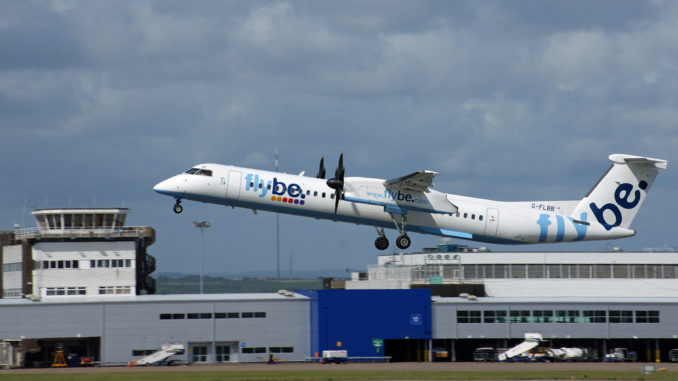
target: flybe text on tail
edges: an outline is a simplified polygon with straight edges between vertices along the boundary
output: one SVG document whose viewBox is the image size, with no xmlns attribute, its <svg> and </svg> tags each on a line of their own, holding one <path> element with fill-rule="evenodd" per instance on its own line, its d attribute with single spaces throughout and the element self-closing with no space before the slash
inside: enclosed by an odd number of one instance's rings
<svg viewBox="0 0 678 381">
<path fill-rule="evenodd" d="M 619 184 L 614 193 L 614 197 L 615 203 L 607 203 L 599 207 L 595 202 L 591 202 L 589 205 L 593 214 L 598 222 L 608 231 L 617 226 L 621 226 L 623 219 L 620 207 L 629 210 L 633 209 L 640 203 L 642 195 L 640 190 L 646 191 L 648 183 L 642 179 L 638 185 L 639 191 L 638 189 L 634 190 L 634 186 L 632 184 L 626 183 Z M 609 223 L 606 219 L 606 211 L 610 211 L 614 218 L 613 223 Z M 610 213 L 607 213 L 608 217 Z"/>
</svg>

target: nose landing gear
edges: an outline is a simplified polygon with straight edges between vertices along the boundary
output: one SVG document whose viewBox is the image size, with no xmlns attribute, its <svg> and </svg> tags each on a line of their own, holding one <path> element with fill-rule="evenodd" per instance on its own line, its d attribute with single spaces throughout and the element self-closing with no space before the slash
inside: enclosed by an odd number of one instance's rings
<svg viewBox="0 0 678 381">
<path fill-rule="evenodd" d="M 179 199 L 177 199 L 173 207 L 173 209 L 174 213 L 178 214 L 182 212 L 183 211 L 183 207 L 181 205 L 181 200 Z"/>
</svg>

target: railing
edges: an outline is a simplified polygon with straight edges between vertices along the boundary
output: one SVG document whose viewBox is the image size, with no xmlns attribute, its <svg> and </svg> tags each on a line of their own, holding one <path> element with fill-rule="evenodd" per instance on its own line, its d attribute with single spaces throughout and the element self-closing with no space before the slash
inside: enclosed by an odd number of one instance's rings
<svg viewBox="0 0 678 381">
<path fill-rule="evenodd" d="M 404 281 L 419 284 L 428 284 L 434 279 L 447 283 L 480 283 L 487 279 L 632 279 L 678 279 L 678 264 L 669 263 L 659 264 L 606 263 L 600 264 L 518 264 L 436 264 L 401 266 L 386 266 L 374 265 L 368 266 L 367 279 L 362 278 L 354 280 L 366 281 Z"/>
<path fill-rule="evenodd" d="M 15 240 L 50 238 L 105 238 L 109 239 L 123 237 L 149 237 L 153 236 L 153 229 L 149 227 L 126 227 L 104 228 L 73 228 L 51 229 L 40 229 L 36 227 L 30 228 L 14 229 Z"/>
</svg>

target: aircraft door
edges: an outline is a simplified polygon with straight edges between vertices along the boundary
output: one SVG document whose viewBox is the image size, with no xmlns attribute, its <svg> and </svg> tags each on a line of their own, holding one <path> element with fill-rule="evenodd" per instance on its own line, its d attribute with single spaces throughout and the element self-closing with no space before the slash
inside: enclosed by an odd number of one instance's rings
<svg viewBox="0 0 678 381">
<path fill-rule="evenodd" d="M 496 236 L 498 225 L 498 215 L 499 213 L 497 209 L 487 208 L 487 214 L 485 230 L 485 236 Z"/>
<path fill-rule="evenodd" d="M 239 196 L 240 190 L 241 177 L 241 173 L 237 171 L 230 171 L 229 173 L 227 185 L 227 191 L 226 198 L 231 199 L 237 200 Z"/>
</svg>

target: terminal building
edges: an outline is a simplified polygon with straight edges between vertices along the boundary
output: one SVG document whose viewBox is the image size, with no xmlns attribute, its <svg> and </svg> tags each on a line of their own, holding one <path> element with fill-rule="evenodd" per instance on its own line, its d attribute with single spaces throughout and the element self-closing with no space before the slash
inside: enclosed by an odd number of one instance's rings
<svg viewBox="0 0 678 381">
<path fill-rule="evenodd" d="M 54 209 L 34 211 L 38 228 L 0 233 L 2 272 L 0 278 L 3 290 L 0 302 L 0 339 L 16 347 L 25 366 L 49 366 L 60 347 L 64 353 L 92 357 L 102 365 L 122 365 L 141 358 L 168 342 L 182 344 L 187 350 L 174 359 L 190 363 L 248 362 L 267 361 L 269 354 L 288 361 L 307 361 L 324 350 L 345 349 L 352 358 L 400 361 L 472 361 L 474 350 L 479 347 L 508 348 L 522 341 L 526 333 L 540 333 L 548 347 L 587 347 L 597 360 L 616 348 L 627 348 L 638 353 L 639 361 L 669 361 L 669 350 L 678 347 L 678 257 L 672 250 L 633 252 L 492 252 L 447 244 L 419 253 L 380 255 L 376 264 L 354 275 L 339 288 L 256 294 L 154 295 L 153 271 L 155 262 L 146 250 L 155 238 L 152 227 L 127 227 L 123 224 L 129 209 L 107 209 Z"/>
</svg>

